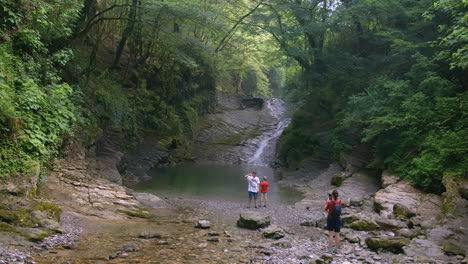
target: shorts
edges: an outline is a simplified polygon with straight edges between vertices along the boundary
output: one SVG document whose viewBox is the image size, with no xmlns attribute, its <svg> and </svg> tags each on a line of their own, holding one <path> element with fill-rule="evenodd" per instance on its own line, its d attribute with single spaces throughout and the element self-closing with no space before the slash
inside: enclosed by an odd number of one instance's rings
<svg viewBox="0 0 468 264">
<path fill-rule="evenodd" d="M 339 233 L 341 228 L 342 223 L 341 218 L 335 219 L 334 219 L 330 216 L 328 217 L 327 218 L 327 225 L 326 229 L 329 231 L 332 231 L 336 233 Z"/>
<path fill-rule="evenodd" d="M 255 201 L 258 197 L 258 193 L 256 192 L 250 192 L 249 190 L 248 194 L 249 192 L 249 199 L 255 199 Z"/>
</svg>

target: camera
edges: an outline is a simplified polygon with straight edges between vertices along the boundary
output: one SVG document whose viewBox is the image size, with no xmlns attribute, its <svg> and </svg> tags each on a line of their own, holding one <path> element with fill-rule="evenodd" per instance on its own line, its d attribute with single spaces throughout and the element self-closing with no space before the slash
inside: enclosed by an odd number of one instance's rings
<svg viewBox="0 0 468 264">
<path fill-rule="evenodd" d="M 331 200 L 332 200 L 332 194 L 330 193 L 328 193 L 328 199 Z"/>
</svg>

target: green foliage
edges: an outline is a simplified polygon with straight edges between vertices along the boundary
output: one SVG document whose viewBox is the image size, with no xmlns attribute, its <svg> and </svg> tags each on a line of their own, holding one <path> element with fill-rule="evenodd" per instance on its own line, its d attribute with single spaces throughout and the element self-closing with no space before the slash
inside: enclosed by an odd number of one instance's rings
<svg viewBox="0 0 468 264">
<path fill-rule="evenodd" d="M 287 55 L 297 61 L 301 69 L 287 68 L 286 92 L 289 97 L 303 102 L 291 125 L 282 137 L 279 148 L 279 156 L 286 165 L 299 163 L 307 158 L 301 149 L 325 147 L 312 140 L 314 136 L 333 129 L 335 133 L 328 143 L 337 152 L 350 151 L 358 144 L 364 143 L 371 148 L 374 158 L 369 167 L 392 170 L 424 190 L 440 193 L 442 175 L 446 174 L 455 177 L 466 177 L 467 142 L 462 137 L 467 134 L 466 113 L 466 92 L 462 89 L 466 81 L 466 17 L 467 4 L 463 1 L 406 1 L 402 0 L 376 1 L 371 0 L 343 1 L 332 8 L 325 5 L 313 5 L 308 1 L 287 2 L 278 0 L 271 5 L 269 10 L 263 10 L 262 15 L 271 19 L 264 27 L 274 35 Z M 311 142 L 304 145 L 303 138 Z M 434 28 L 440 28 L 438 35 Z"/>
<path fill-rule="evenodd" d="M 429 191 L 437 192 L 441 191 L 440 185 L 443 173 L 449 173 L 455 177 L 464 177 L 467 169 L 465 158 L 468 153 L 468 143 L 462 138 L 468 131 L 465 120 L 468 110 L 466 106 L 467 93 L 457 93 L 460 89 L 454 83 L 442 78 L 431 71 L 433 67 L 432 60 L 417 54 L 415 63 L 403 80 L 393 80 L 382 78 L 375 80 L 364 93 L 350 98 L 349 107 L 345 111 L 343 126 L 348 129 L 358 126 L 362 132 L 362 141 L 372 145 L 375 158 L 371 166 L 382 169 L 388 168 L 406 178 L 417 186 Z"/>
<path fill-rule="evenodd" d="M 71 136 L 74 132 L 75 123 L 81 121 L 80 110 L 77 105 L 80 101 L 80 94 L 67 84 L 61 82 L 59 66 L 65 65 L 73 55 L 70 49 L 57 49 L 50 52 L 51 41 L 68 36 L 73 26 L 71 23 L 77 18 L 80 4 L 76 3 L 64 3 L 60 1 L 24 1 L 20 3 L 16 1 L 2 0 L 0 13 L 4 14 L 0 20 L 0 33 L 5 41 L 0 44 L 0 161 L 0 177 L 5 177 L 17 173 L 28 173 L 29 164 L 40 162 L 44 163 L 57 156 L 64 139 Z"/>
<path fill-rule="evenodd" d="M 445 59 L 449 61 L 452 69 L 456 68 L 460 68 L 467 71 L 468 65 L 468 45 L 467 47 L 468 39 L 468 4 L 466 1 L 452 0 L 439 0 L 434 3 L 434 10 L 425 14 L 428 19 L 437 19 L 440 15 L 437 13 L 441 13 L 448 17 L 450 22 L 446 24 L 439 24 L 439 30 L 442 35 L 438 40 L 437 46 L 438 44 L 444 49 L 438 53 L 440 59 Z"/>
</svg>

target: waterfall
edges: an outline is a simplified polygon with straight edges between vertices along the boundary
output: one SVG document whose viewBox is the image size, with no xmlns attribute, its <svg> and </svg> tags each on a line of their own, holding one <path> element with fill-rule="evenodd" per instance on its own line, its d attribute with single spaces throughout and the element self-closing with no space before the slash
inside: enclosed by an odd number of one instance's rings
<svg viewBox="0 0 468 264">
<path fill-rule="evenodd" d="M 279 99 L 268 99 L 266 106 L 271 116 L 274 117 L 277 123 L 275 128 L 267 131 L 257 138 L 259 142 L 258 147 L 254 154 L 248 161 L 249 164 L 256 165 L 261 165 L 265 166 L 269 165 L 274 157 L 276 150 L 276 144 L 283 131 L 290 123 L 291 119 L 289 118 L 285 118 L 286 109 L 284 101 Z"/>
</svg>

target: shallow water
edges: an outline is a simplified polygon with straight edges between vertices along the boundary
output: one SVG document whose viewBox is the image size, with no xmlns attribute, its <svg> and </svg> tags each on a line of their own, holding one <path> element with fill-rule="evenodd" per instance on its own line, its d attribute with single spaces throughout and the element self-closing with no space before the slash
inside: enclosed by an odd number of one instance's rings
<svg viewBox="0 0 468 264">
<path fill-rule="evenodd" d="M 208 165 L 192 164 L 190 165 L 183 165 L 167 168 L 157 168 L 149 171 L 148 175 L 152 176 L 152 180 L 140 184 L 134 187 L 135 190 L 144 192 L 153 193 L 157 195 L 172 195 L 188 197 L 195 197 L 205 199 L 210 199 L 236 201 L 244 201 L 248 198 L 247 183 L 243 176 L 252 171 L 256 171 L 261 180 L 264 175 L 268 178 L 269 185 L 268 196 L 269 201 L 277 203 L 288 204 L 293 204 L 303 198 L 301 193 L 292 188 L 279 186 L 277 182 L 281 177 L 280 172 L 268 167 L 249 165 Z"/>
</svg>

